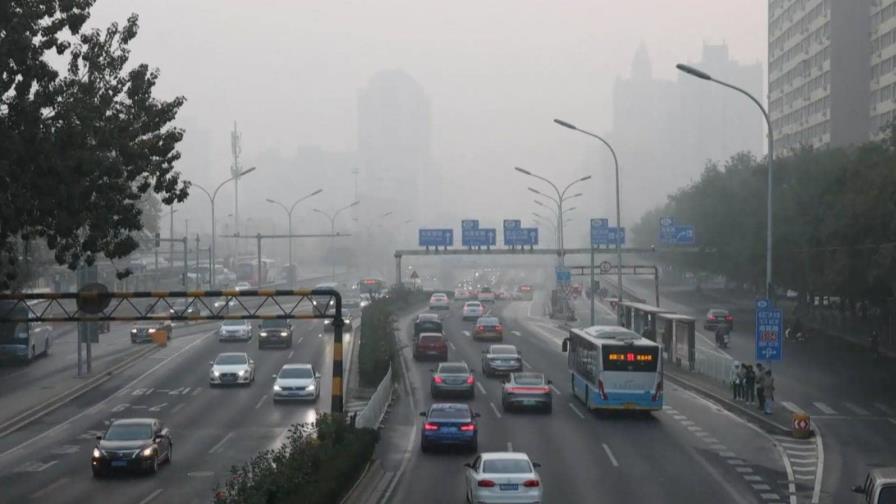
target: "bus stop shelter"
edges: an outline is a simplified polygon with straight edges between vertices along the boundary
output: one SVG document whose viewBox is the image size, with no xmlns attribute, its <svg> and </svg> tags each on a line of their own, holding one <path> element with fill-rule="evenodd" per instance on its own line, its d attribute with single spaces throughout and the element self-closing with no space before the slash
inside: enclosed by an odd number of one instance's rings
<svg viewBox="0 0 896 504">
<path fill-rule="evenodd" d="M 631 301 L 623 301 L 619 306 L 623 326 L 640 334 L 645 337 L 657 342 L 657 319 L 658 315 L 663 314 L 673 313 L 671 310 L 643 303 Z"/>
<path fill-rule="evenodd" d="M 693 371 L 695 367 L 695 318 L 675 313 L 662 313 L 656 315 L 659 336 L 663 346 L 664 358 L 679 367 L 686 365 L 689 371 Z"/>
</svg>

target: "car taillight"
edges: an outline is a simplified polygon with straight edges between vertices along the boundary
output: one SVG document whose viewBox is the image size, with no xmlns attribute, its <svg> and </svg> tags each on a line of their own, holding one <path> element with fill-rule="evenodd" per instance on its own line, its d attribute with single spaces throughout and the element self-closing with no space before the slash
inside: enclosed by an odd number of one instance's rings
<svg viewBox="0 0 896 504">
<path fill-rule="evenodd" d="M 729 315 L 725 317 L 726 322 L 727 321 L 729 321 L 733 320 L 733 316 Z"/>
<path fill-rule="evenodd" d="M 474 382 L 474 377 L 471 375 L 470 374 L 467 378 L 466 383 L 469 384 L 473 384 Z"/>
<path fill-rule="evenodd" d="M 434 376 L 433 378 L 433 382 L 439 384 L 443 383 L 443 380 L 441 376 Z"/>
<path fill-rule="evenodd" d="M 475 424 L 471 423 L 467 424 L 465 424 L 460 426 L 460 430 L 466 432 L 474 431 L 476 428 Z"/>
<path fill-rule="evenodd" d="M 496 486 L 495 482 L 491 480 L 482 480 L 478 481 L 477 486 L 480 487 L 491 488 Z"/>
<path fill-rule="evenodd" d="M 424 425 L 424 430 L 431 431 L 435 431 L 439 429 L 439 426 L 436 424 L 428 422 L 427 421 Z"/>
<path fill-rule="evenodd" d="M 495 326 L 495 330 L 498 332 L 502 332 L 503 330 L 503 326 L 499 324 L 500 325 Z"/>
<path fill-rule="evenodd" d="M 484 331 L 485 329 L 486 328 L 482 325 L 478 325 L 480 326 L 477 326 L 477 331 Z"/>
<path fill-rule="evenodd" d="M 529 488 L 535 488 L 540 486 L 540 481 L 538 480 L 532 479 L 534 480 L 527 480 L 523 482 L 523 486 Z"/>
<path fill-rule="evenodd" d="M 656 386 L 655 392 L 654 393 L 652 397 L 652 401 L 657 401 L 660 394 L 662 394 L 663 390 L 663 381 L 664 380 L 660 379 Z"/>
<path fill-rule="evenodd" d="M 605 388 L 603 383 L 601 379 L 598 379 L 598 391 L 600 395 L 603 400 L 608 400 L 608 397 L 605 391 Z"/>
<path fill-rule="evenodd" d="M 715 320 L 715 316 L 711 315 L 708 318 L 708 320 Z"/>
</svg>

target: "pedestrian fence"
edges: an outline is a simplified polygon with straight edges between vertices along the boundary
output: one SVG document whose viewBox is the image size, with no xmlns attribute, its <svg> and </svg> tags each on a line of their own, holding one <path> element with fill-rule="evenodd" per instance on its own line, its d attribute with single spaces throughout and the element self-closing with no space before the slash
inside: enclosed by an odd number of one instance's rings
<svg viewBox="0 0 896 504">
<path fill-rule="evenodd" d="M 391 401 L 392 395 L 392 370 L 391 366 L 374 393 L 363 409 L 356 414 L 355 421 L 355 426 L 359 428 L 368 428 L 377 429 L 379 426 Z"/>
<path fill-rule="evenodd" d="M 735 360 L 728 355 L 708 348 L 697 346 L 695 349 L 695 367 L 694 371 L 708 377 L 721 383 L 730 383 L 733 378 L 733 372 Z"/>
</svg>

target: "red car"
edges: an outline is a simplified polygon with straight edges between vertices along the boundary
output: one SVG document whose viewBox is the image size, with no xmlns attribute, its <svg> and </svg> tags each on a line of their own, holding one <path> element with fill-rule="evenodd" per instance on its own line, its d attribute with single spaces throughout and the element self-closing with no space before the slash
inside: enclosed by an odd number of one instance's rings
<svg viewBox="0 0 896 504">
<path fill-rule="evenodd" d="M 443 335 L 438 333 L 421 333 L 415 343 L 413 350 L 414 360 L 433 359 L 444 362 L 448 357 L 448 347 Z"/>
</svg>

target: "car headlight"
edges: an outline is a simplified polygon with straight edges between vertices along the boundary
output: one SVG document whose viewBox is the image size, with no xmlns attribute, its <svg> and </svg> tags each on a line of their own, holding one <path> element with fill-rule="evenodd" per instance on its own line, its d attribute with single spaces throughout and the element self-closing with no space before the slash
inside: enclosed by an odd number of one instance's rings
<svg viewBox="0 0 896 504">
<path fill-rule="evenodd" d="M 284 332 L 286 331 L 280 333 L 280 335 L 284 337 L 288 336 L 288 332 Z"/>
<path fill-rule="evenodd" d="M 278 385 L 275 384 L 273 387 L 273 390 L 276 391 L 282 391 L 282 388 Z"/>
<path fill-rule="evenodd" d="M 213 370 L 211 374 L 215 377 L 217 377 L 221 374 L 217 371 Z"/>
<path fill-rule="evenodd" d="M 268 335 L 268 333 L 266 332 L 263 332 L 259 333 L 259 336 L 262 337 L 267 337 Z"/>
<path fill-rule="evenodd" d="M 239 371 L 239 375 L 243 376 L 244 375 L 248 374 L 249 370 L 247 369 L 243 369 Z"/>
<path fill-rule="evenodd" d="M 137 330 L 136 329 L 132 329 L 131 332 L 132 334 L 136 334 L 137 332 Z"/>
<path fill-rule="evenodd" d="M 306 386 L 306 390 L 313 390 L 315 389 L 315 385 L 313 384 Z"/>
<path fill-rule="evenodd" d="M 93 458 L 101 458 L 103 455 L 102 451 L 95 447 L 93 450 L 92 454 Z"/>
<path fill-rule="evenodd" d="M 156 332 L 156 329 L 154 328 L 150 328 L 147 332 L 151 334 Z"/>
<path fill-rule="evenodd" d="M 142 456 L 147 457 L 153 456 L 155 453 L 155 448 L 154 446 L 150 446 L 146 448 L 141 452 Z"/>
</svg>

